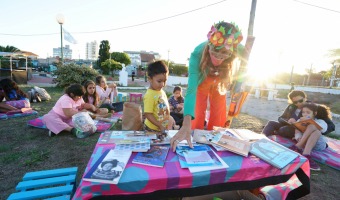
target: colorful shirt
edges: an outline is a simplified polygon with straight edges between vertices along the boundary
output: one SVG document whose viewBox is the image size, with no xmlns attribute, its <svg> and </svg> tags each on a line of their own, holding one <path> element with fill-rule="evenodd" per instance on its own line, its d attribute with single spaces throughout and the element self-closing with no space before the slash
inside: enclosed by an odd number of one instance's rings
<svg viewBox="0 0 340 200">
<path fill-rule="evenodd" d="M 54 112 L 55 112 L 59 115 L 63 117 L 67 118 L 65 114 L 64 113 L 63 109 L 66 108 L 70 108 L 78 111 L 78 109 L 81 105 L 81 104 L 85 103 L 83 99 L 81 98 L 77 101 L 75 101 L 70 97 L 66 94 L 64 94 L 64 95 L 60 97 L 53 108 L 52 108 Z"/>
<path fill-rule="evenodd" d="M 152 113 L 156 120 L 160 121 L 161 122 L 163 127 L 168 127 L 169 119 L 170 115 L 169 106 L 166 94 L 163 90 L 159 91 L 148 89 L 143 99 L 144 103 L 144 113 Z M 153 124 L 147 119 L 145 121 L 145 125 L 151 129 L 153 130 L 160 131 L 160 130 L 157 126 Z"/>
</svg>

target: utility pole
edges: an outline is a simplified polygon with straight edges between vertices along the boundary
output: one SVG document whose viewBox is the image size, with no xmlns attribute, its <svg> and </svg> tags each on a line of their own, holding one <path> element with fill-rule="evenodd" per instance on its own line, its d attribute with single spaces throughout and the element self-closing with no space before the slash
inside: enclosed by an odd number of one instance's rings
<svg viewBox="0 0 340 200">
<path fill-rule="evenodd" d="M 312 63 L 308 74 L 307 83 L 306 85 L 310 85 L 310 79 L 312 72 L 312 68 L 313 64 Z"/>
<path fill-rule="evenodd" d="M 254 42 L 255 38 L 253 35 L 254 23 L 257 0 L 252 0 L 252 2 L 250 14 L 248 29 L 248 34 L 247 39 L 245 45 L 244 51 L 242 53 L 242 58 L 239 70 L 237 74 L 237 79 L 235 85 L 233 89 L 233 93 L 237 93 L 241 91 L 241 87 L 243 82 L 244 76 L 246 74 L 247 70 L 247 65 L 249 56 Z"/>
<path fill-rule="evenodd" d="M 293 74 L 294 68 L 294 66 L 292 66 L 290 78 L 290 83 L 292 83 Z"/>
</svg>

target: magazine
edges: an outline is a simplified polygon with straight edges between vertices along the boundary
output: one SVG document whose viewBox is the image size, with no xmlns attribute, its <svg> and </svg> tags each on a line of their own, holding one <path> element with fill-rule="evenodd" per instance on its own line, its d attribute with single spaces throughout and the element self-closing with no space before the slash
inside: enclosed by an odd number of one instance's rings
<svg viewBox="0 0 340 200">
<path fill-rule="evenodd" d="M 154 132 L 153 134 L 144 132 L 145 131 L 105 131 L 99 139 L 98 142 L 100 144 L 127 143 L 138 143 L 146 141 L 157 138 L 156 134 Z"/>
<path fill-rule="evenodd" d="M 142 141 L 144 142 L 130 143 L 125 143 L 121 142 L 116 144 L 115 146 L 115 150 L 134 151 L 132 152 L 147 152 L 150 148 L 150 141 Z"/>
<path fill-rule="evenodd" d="M 228 150 L 234 153 L 247 157 L 250 149 L 251 143 L 247 141 L 221 133 L 218 133 L 212 138 L 211 143 L 215 144 Z"/>
<path fill-rule="evenodd" d="M 168 146 L 153 146 L 146 152 L 141 152 L 137 153 L 132 162 L 133 163 L 139 164 L 152 166 L 159 167 L 163 167 L 165 163 L 168 152 L 170 147 Z"/>
<path fill-rule="evenodd" d="M 158 139 L 151 139 L 151 145 L 161 145 L 170 144 L 171 138 L 179 131 L 177 130 L 169 130 L 165 133 L 167 134 L 160 135 L 156 138 Z M 182 145 L 186 145 L 188 144 L 187 140 L 183 140 L 178 143 Z M 191 135 L 191 141 L 193 144 L 193 139 Z"/>
<path fill-rule="evenodd" d="M 188 167 L 189 171 L 192 173 L 204 171 L 206 171 L 220 169 L 225 169 L 230 167 L 223 161 L 221 157 L 219 157 L 213 150 L 213 154 L 214 153 L 216 158 L 220 161 L 218 162 L 217 162 L 210 166 L 200 166 L 192 167 Z M 221 166 L 219 163 L 220 162 L 222 164 Z"/>
<path fill-rule="evenodd" d="M 113 184 L 118 184 L 119 181 L 131 155 L 131 151 L 119 151 L 111 149 L 107 150 L 106 150 L 93 166 L 86 174 L 83 179 L 84 180 L 86 181 L 97 182 Z"/>
<path fill-rule="evenodd" d="M 176 153 L 178 157 L 180 164 L 181 168 L 186 168 L 190 167 L 203 166 L 222 165 L 222 164 L 216 156 L 211 148 L 207 145 L 196 145 L 192 146 L 195 148 L 191 148 L 188 146 L 183 146 L 185 145 L 181 146 L 177 146 L 176 149 Z"/>
<path fill-rule="evenodd" d="M 290 123 L 287 121 L 283 119 L 280 119 L 286 123 L 286 124 L 290 125 L 294 126 L 294 127 L 303 133 L 306 131 L 308 125 L 313 124 L 315 125 L 317 129 L 322 130 L 322 127 L 318 124 L 312 119 L 302 120 L 304 121 L 299 121 L 294 123 Z"/>
<path fill-rule="evenodd" d="M 253 143 L 250 149 L 250 152 L 266 162 L 280 169 L 284 168 L 286 166 L 299 156 L 299 154 L 275 142 L 268 139 L 262 139 Z"/>
</svg>

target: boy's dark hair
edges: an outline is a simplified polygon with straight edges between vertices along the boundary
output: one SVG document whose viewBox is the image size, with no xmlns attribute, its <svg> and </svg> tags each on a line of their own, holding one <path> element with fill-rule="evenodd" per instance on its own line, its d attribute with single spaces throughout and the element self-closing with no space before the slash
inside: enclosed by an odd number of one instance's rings
<svg viewBox="0 0 340 200">
<path fill-rule="evenodd" d="M 74 84 L 70 85 L 67 89 L 66 87 L 65 93 L 69 96 L 71 97 L 71 93 L 75 96 L 83 96 L 85 93 L 85 89 L 82 85 L 78 84 Z"/>
<path fill-rule="evenodd" d="M 148 64 L 147 72 L 149 77 L 151 78 L 156 75 L 161 74 L 168 74 L 168 68 L 166 64 L 162 61 L 155 61 L 155 62 Z"/>
<path fill-rule="evenodd" d="M 298 90 L 295 90 L 291 91 L 288 95 L 289 100 L 293 100 L 291 99 L 297 96 L 300 96 L 304 98 L 307 98 L 307 94 L 303 91 Z"/>
</svg>

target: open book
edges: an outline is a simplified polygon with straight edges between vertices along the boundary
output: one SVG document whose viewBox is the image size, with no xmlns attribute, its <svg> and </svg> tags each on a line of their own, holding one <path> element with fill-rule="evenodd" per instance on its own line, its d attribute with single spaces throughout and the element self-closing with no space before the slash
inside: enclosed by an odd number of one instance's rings
<svg viewBox="0 0 340 200">
<path fill-rule="evenodd" d="M 215 144 L 228 150 L 234 153 L 247 157 L 250 150 L 251 143 L 248 141 L 244 140 L 221 133 L 217 133 L 211 140 L 211 143 Z"/>
<path fill-rule="evenodd" d="M 297 129 L 302 132 L 302 133 L 306 131 L 308 125 L 313 124 L 315 125 L 317 129 L 322 130 L 322 127 L 318 124 L 317 124 L 315 120 L 311 119 L 303 120 L 304 121 L 299 121 L 294 123 L 290 123 L 287 121 L 282 119 L 282 121 L 284 121 L 287 125 L 291 125 L 295 127 Z"/>
</svg>

